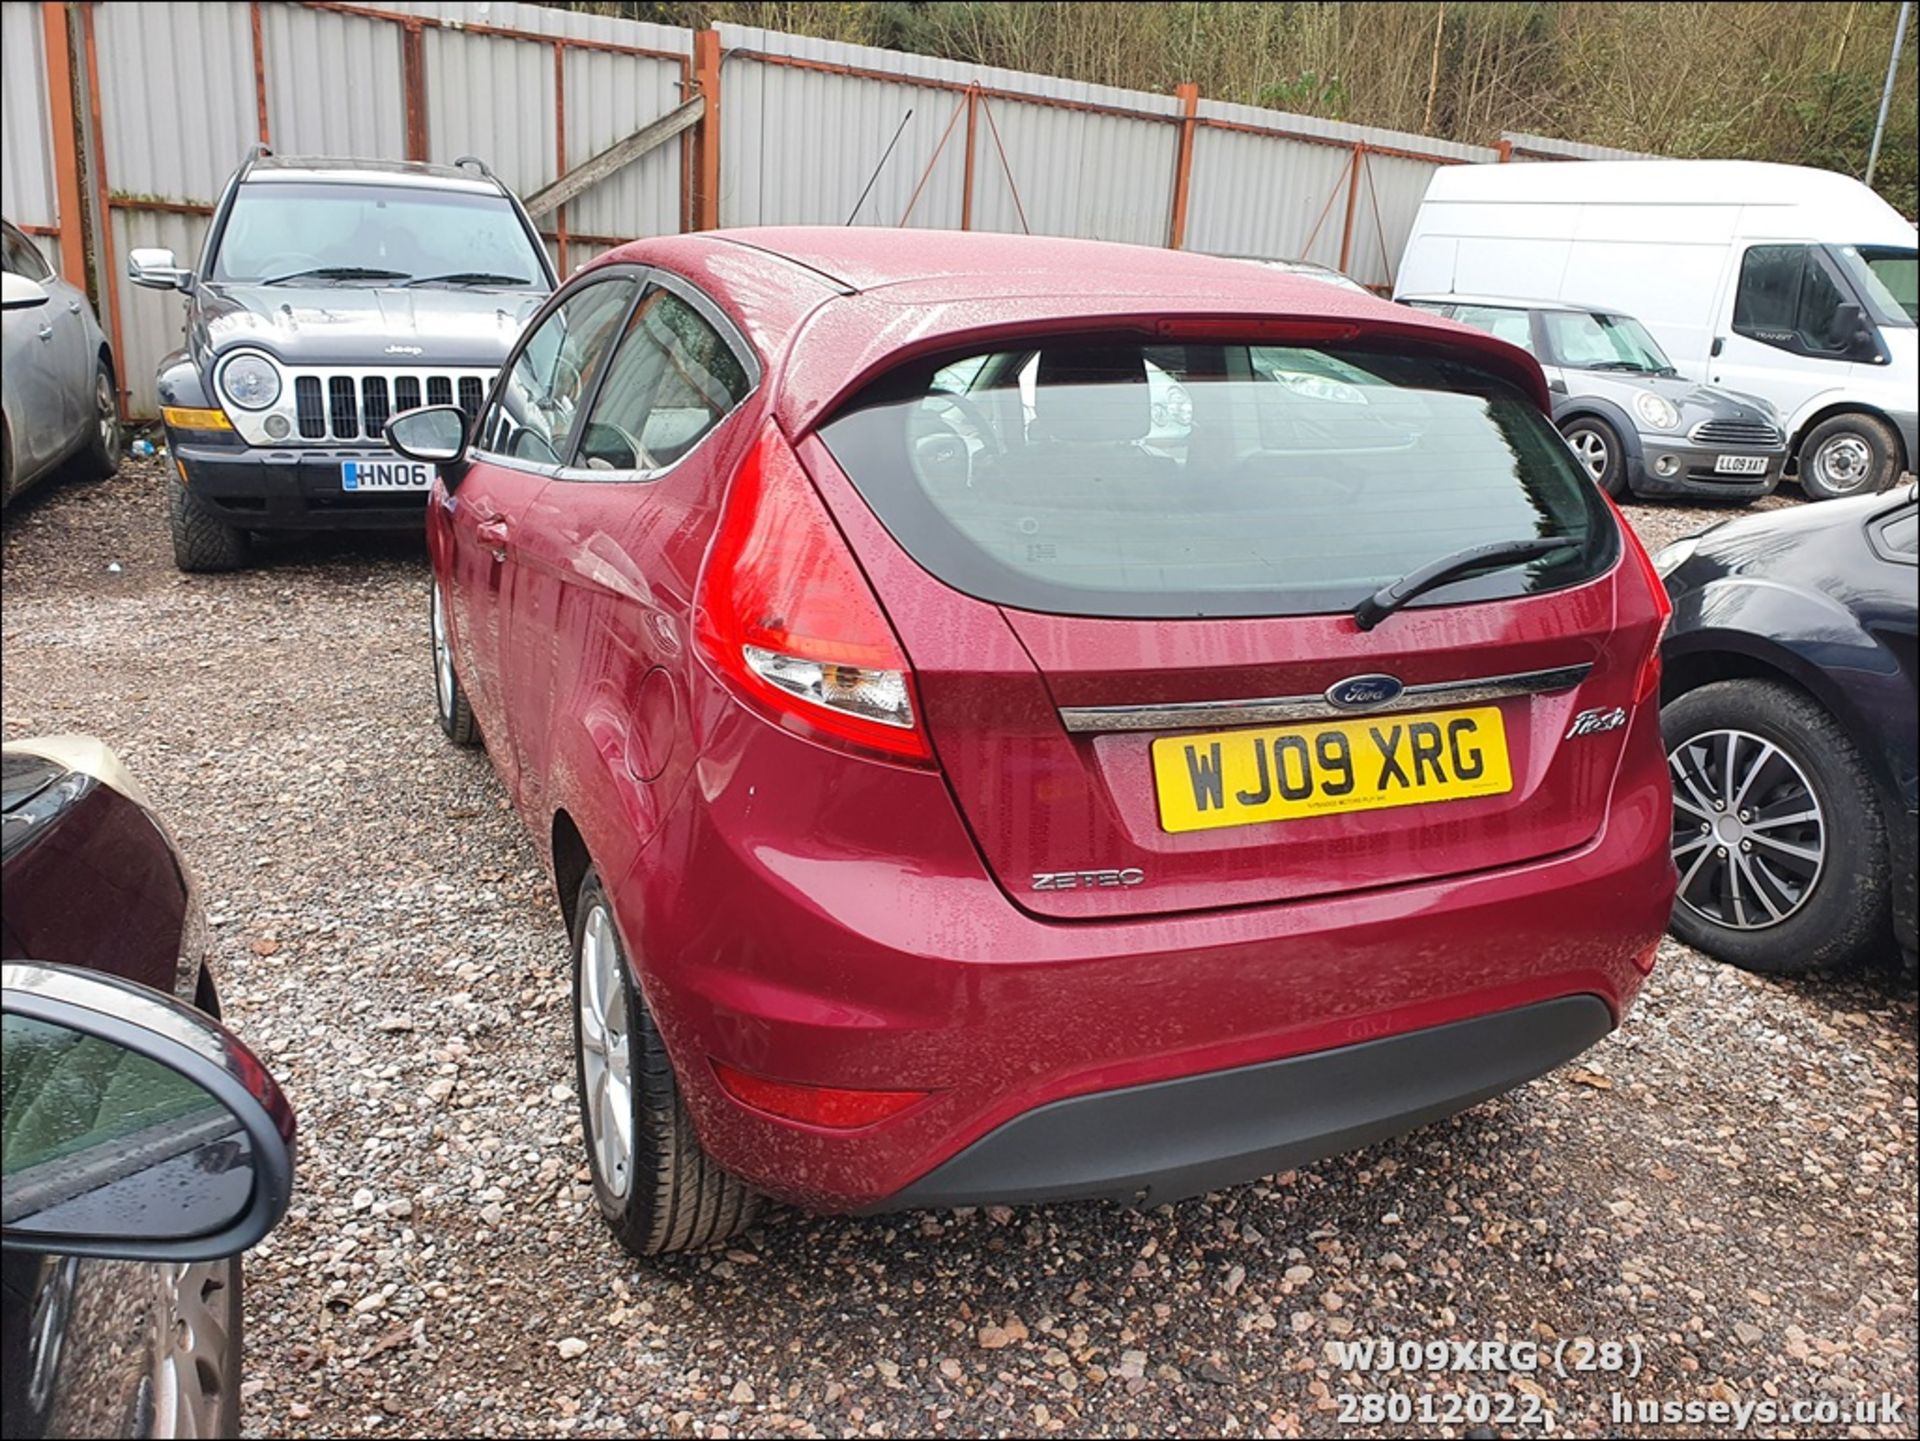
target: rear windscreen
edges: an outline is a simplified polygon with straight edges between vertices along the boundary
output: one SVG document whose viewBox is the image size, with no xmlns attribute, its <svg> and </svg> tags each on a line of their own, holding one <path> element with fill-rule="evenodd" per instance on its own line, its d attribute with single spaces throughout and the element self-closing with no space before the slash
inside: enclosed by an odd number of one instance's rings
<svg viewBox="0 0 1920 1441">
<path fill-rule="evenodd" d="M 1615 559 L 1616 531 L 1603 501 L 1544 414 L 1509 384 L 1443 356 L 1361 349 L 1076 340 L 925 362 L 882 378 L 820 430 L 822 440 L 884 525 L 921 566 L 958 590 L 1001 605 L 1062 614 L 1139 617 L 1287 615 L 1347 610 L 1380 586 L 1465 547 L 1545 535 L 1568 543 L 1525 566 L 1477 574 L 1429 593 L 1416 604 L 1456 604 L 1560 588 L 1600 575 Z"/>
</svg>

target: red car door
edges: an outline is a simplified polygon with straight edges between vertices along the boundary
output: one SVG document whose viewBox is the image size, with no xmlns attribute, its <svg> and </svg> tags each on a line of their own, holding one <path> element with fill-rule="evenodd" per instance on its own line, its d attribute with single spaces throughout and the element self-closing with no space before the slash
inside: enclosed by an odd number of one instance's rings
<svg viewBox="0 0 1920 1441">
<path fill-rule="evenodd" d="M 519 776 L 510 735 L 507 663 L 507 624 L 513 592 L 521 584 L 520 529 L 530 507 L 568 456 L 579 416 L 609 344 L 638 284 L 629 272 L 580 289 L 539 319 L 524 337 L 481 424 L 470 468 L 442 501 L 449 543 L 450 620 L 461 680 L 501 777 L 516 794 Z"/>
<path fill-rule="evenodd" d="M 728 424 L 758 377 L 754 353 L 715 304 L 683 282 L 656 271 L 625 324 L 596 389 L 569 464 L 534 498 L 519 533 L 520 566 L 510 600 L 505 672 L 520 808 L 537 830 L 548 821 L 547 779 L 555 746 L 566 727 L 584 726 L 594 747 L 621 759 L 635 778 L 651 782 L 672 768 L 682 718 L 677 673 L 686 638 L 686 617 L 706 530 L 700 521 L 739 446 Z"/>
</svg>

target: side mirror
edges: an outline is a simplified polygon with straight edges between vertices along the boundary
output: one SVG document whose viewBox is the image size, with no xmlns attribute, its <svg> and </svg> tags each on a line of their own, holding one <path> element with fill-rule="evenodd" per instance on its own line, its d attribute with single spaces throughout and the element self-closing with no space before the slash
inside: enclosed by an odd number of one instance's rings
<svg viewBox="0 0 1920 1441">
<path fill-rule="evenodd" d="M 51 297 L 42 285 L 26 277 L 9 271 L 0 273 L 0 307 L 7 311 L 30 309 L 46 305 Z"/>
<path fill-rule="evenodd" d="M 190 289 L 194 279 L 192 271 L 178 267 L 173 251 L 162 248 L 135 248 L 130 251 L 128 262 L 129 278 L 137 285 L 152 289 L 185 291 Z"/>
<path fill-rule="evenodd" d="M 0 967 L 4 1036 L 0 1147 L 0 1248 L 137 1261 L 192 1262 L 235 1256 L 258 1242 L 286 1212 L 292 1190 L 294 1117 L 277 1084 L 251 1052 L 209 1017 L 168 996 L 110 975 L 63 966 L 22 961 Z"/>
<path fill-rule="evenodd" d="M 469 426 L 466 414 L 456 406 L 441 405 L 415 409 L 394 417 L 387 424 L 385 436 L 392 449 L 406 459 L 436 465 L 444 483 L 451 488 L 468 467 L 466 452 L 469 441 Z"/>
</svg>

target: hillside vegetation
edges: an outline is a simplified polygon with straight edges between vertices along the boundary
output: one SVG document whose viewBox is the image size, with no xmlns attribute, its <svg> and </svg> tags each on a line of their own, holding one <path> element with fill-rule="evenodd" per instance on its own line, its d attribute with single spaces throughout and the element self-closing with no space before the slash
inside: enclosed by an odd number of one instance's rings
<svg viewBox="0 0 1920 1441">
<path fill-rule="evenodd" d="M 769 0 L 765 3 L 588 3 L 568 7 L 685 26 L 727 21 L 1158 92 L 1192 79 L 1206 96 L 1484 144 L 1517 130 L 1675 156 L 1751 158 L 1821 166 L 1859 176 L 1864 167 L 1899 6 L 1892 3 L 1759 3 L 1670 0 L 1665 3 L 1168 3 L 930 3 Z M 1916 209 L 1916 40 L 1910 24 L 1875 187 L 1909 217 Z"/>
</svg>

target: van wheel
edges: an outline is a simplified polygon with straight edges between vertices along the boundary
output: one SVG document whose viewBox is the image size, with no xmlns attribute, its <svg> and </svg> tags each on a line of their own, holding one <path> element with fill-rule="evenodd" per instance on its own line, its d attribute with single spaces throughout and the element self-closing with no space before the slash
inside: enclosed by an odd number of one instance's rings
<svg viewBox="0 0 1920 1441">
<path fill-rule="evenodd" d="M 184 485 L 174 484 L 171 488 L 170 530 L 176 567 L 183 572 L 213 572 L 238 570 L 246 565 L 250 550 L 247 532 L 225 523 L 212 514 Z"/>
<path fill-rule="evenodd" d="M 627 1251 L 644 1256 L 709 1247 L 743 1231 L 757 1215 L 760 1198 L 745 1183 L 723 1171 L 702 1151 L 662 1040 L 631 973 L 608 900 L 595 871 L 589 868 L 579 889 L 573 940 L 576 1069 L 581 1121 L 597 1202 L 610 1229 Z"/>
<path fill-rule="evenodd" d="M 1890 917 L 1891 867 L 1882 814 L 1865 764 L 1846 733 L 1827 711 L 1803 691 L 1776 681 L 1740 679 L 1710 683 L 1681 696 L 1663 708 L 1660 721 L 1674 787 L 1672 851 L 1680 879 L 1670 929 L 1684 942 L 1743 969 L 1780 974 L 1813 972 L 1891 952 Z"/>
<path fill-rule="evenodd" d="M 1815 427 L 1804 439 L 1799 450 L 1799 478 L 1804 494 L 1815 501 L 1879 492 L 1891 486 L 1898 478 L 1898 443 L 1892 428 L 1874 417 L 1863 414 L 1849 414 L 1832 418 Z"/>
<path fill-rule="evenodd" d="M 1617 431 L 1607 422 L 1596 417 L 1580 417 L 1569 423 L 1562 432 L 1579 462 L 1606 495 L 1617 498 L 1626 493 L 1624 448 Z"/>
</svg>

